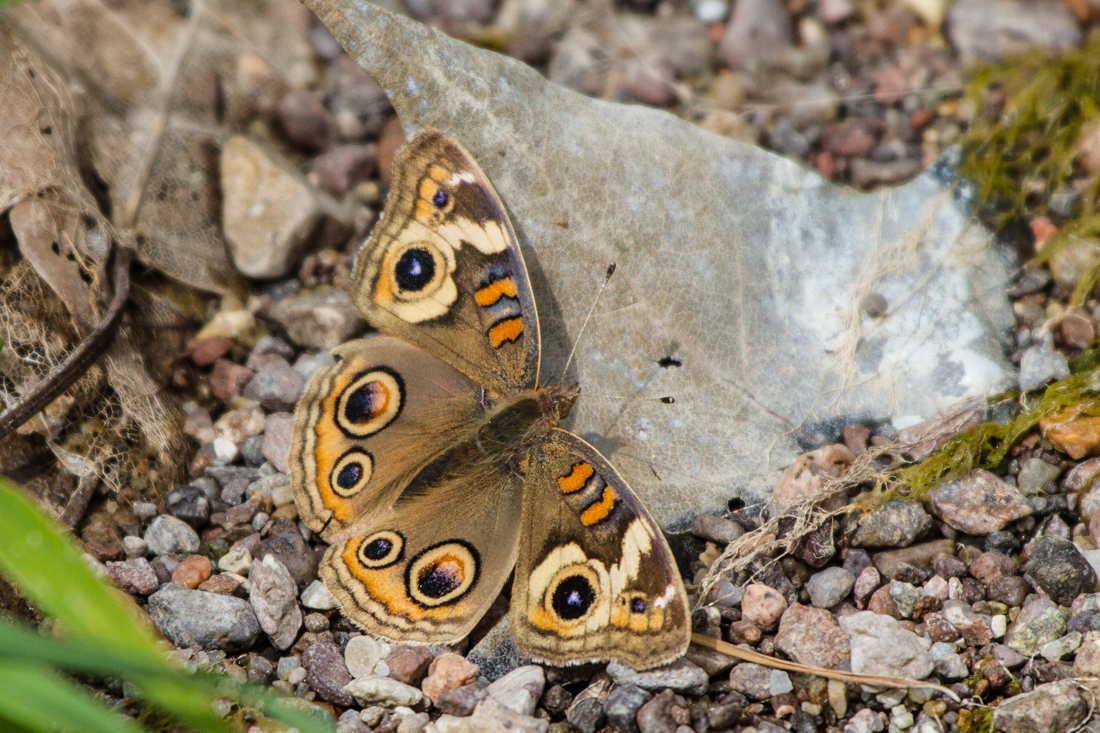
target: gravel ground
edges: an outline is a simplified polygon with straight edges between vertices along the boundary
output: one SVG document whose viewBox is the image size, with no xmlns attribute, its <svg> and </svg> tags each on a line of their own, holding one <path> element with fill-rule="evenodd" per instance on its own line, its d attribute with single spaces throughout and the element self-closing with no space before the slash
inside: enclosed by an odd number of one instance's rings
<svg viewBox="0 0 1100 733">
<path fill-rule="evenodd" d="M 923 690 L 871 692 L 854 685 L 774 671 L 695 647 L 675 665 L 640 675 L 616 664 L 564 669 L 524 666 L 491 683 L 464 656 L 466 644 L 449 649 L 392 645 L 364 636 L 341 615 L 316 575 L 323 547 L 299 521 L 286 473 L 294 406 L 313 372 L 332 361 L 327 351 L 365 328 L 345 292 L 352 254 L 381 209 L 392 157 L 404 135 L 382 93 L 317 24 L 309 33 L 324 88 L 289 90 L 280 100 L 269 130 L 292 156 L 296 172 L 242 139 L 223 153 L 223 170 L 252 170 L 242 187 L 284 190 L 286 211 L 314 205 L 319 194 L 351 203 L 355 216 L 331 228 L 333 244 L 304 257 L 292 234 L 227 224 L 247 220 L 248 196 L 225 189 L 226 232 L 239 270 L 257 279 L 278 278 L 242 299 L 227 297 L 207 303 L 207 318 L 170 375 L 194 445 L 189 477 L 161 501 L 99 504 L 79 530 L 92 562 L 142 604 L 185 661 L 277 687 L 329 709 L 344 731 L 564 731 L 873 733 L 987 730 L 991 722 L 1007 733 L 1066 733 L 1085 721 L 1100 685 L 1100 512 L 1099 420 L 1088 416 L 1034 428 L 996 469 L 968 471 L 932 491 L 927 502 L 891 501 L 869 513 L 837 520 L 809 549 L 715 584 L 692 620 L 697 631 L 810 665 L 940 681 L 959 696 L 961 704 Z M 896 184 L 916 175 L 965 134 L 979 110 L 961 96 L 970 65 L 1026 48 L 1066 50 L 1082 47 L 1099 12 L 1093 1 L 913 0 L 909 2 L 758 0 L 666 2 L 410 1 L 412 14 L 459 37 L 505 51 L 585 94 L 662 107 L 717 133 L 761 144 L 855 188 Z M 1072 306 L 1076 285 L 1100 257 L 1100 243 L 1081 238 L 1042 264 L 1025 265 L 1011 292 L 1019 322 L 1016 352 L 1022 391 L 1033 392 L 1069 375 L 1071 359 L 1084 353 L 1096 337 L 1097 304 L 1091 293 Z M 691 566 L 686 582 L 693 589 L 726 544 L 762 526 L 760 506 L 695 520 L 691 535 L 671 538 Z M 861 425 L 846 428 L 836 471 L 884 440 Z M 1025 251 L 1041 250 L 1063 222 L 1044 213 L 1030 216 Z M 1083 132 L 1076 181 L 1088 183 L 1100 160 Z M 298 171 L 317 189 L 276 185 Z M 864 499 L 858 486 L 843 501 Z"/>
</svg>

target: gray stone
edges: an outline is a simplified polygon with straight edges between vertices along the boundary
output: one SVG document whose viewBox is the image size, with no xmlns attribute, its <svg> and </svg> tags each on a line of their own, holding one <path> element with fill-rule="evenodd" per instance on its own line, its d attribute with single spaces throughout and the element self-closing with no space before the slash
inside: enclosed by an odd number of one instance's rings
<svg viewBox="0 0 1100 733">
<path fill-rule="evenodd" d="M 792 22 L 790 14 L 785 4 L 776 0 L 738 0 L 718 47 L 718 57 L 726 65 L 734 69 L 755 60 L 775 65 L 780 60 L 782 51 L 792 43 Z"/>
<path fill-rule="evenodd" d="M 316 372 L 325 367 L 333 366 L 335 363 L 335 359 L 329 351 L 322 351 L 315 354 L 303 354 L 294 362 L 293 367 L 307 382 Z"/>
<path fill-rule="evenodd" d="M 1035 541 L 1029 546 L 1028 561 L 1024 568 L 1024 574 L 1027 579 L 1045 592 L 1054 601 L 1064 606 L 1069 606 L 1080 594 L 1093 592 L 1096 587 L 1097 577 L 1088 561 L 1081 554 L 1073 543 L 1066 540 L 1050 537 L 1044 537 Z"/>
<path fill-rule="evenodd" d="M 1019 384 L 1021 391 L 1028 392 L 1045 386 L 1051 382 L 1059 380 L 1069 376 L 1070 372 L 1066 356 L 1059 352 L 1051 351 L 1041 347 L 1032 347 L 1024 352 L 1020 364 Z"/>
<path fill-rule="evenodd" d="M 642 733 L 674 733 L 677 725 L 672 716 L 672 709 L 676 704 L 676 694 L 671 690 L 667 689 L 662 691 L 643 705 L 638 711 L 636 721 L 638 730 Z"/>
<path fill-rule="evenodd" d="M 1025 656 L 1038 654 L 1043 645 L 1061 637 L 1065 632 L 1068 613 L 1049 600 L 1040 598 L 1032 601 L 1023 607 L 1005 637 L 1005 645 Z"/>
<path fill-rule="evenodd" d="M 691 527 L 692 533 L 704 539 L 719 543 L 729 543 L 739 538 L 745 531 L 741 525 L 730 519 L 710 514 L 702 514 L 692 520 Z"/>
<path fill-rule="evenodd" d="M 300 373 L 293 369 L 285 360 L 280 359 L 265 366 L 257 372 L 244 389 L 243 396 L 257 401 L 267 410 L 272 412 L 293 410 L 304 389 L 305 383 Z"/>
<path fill-rule="evenodd" d="M 1073 680 L 1063 680 L 1038 686 L 1031 692 L 1014 696 L 1002 701 L 994 711 L 993 723 L 996 728 L 1006 733 L 1065 733 L 1076 728 L 1084 719 L 1090 708 L 1089 702 L 1082 696 Z"/>
<path fill-rule="evenodd" d="M 575 700 L 566 712 L 566 720 L 575 728 L 584 733 L 593 733 L 603 726 L 606 716 L 604 708 L 604 701 L 597 697 L 587 697 Z"/>
<path fill-rule="evenodd" d="M 293 578 L 284 566 L 271 555 L 266 555 L 261 562 L 253 562 L 248 578 L 251 584 L 250 601 L 262 628 L 276 648 L 284 650 L 290 647 L 296 639 L 303 622 L 302 612 L 297 602 L 297 588 Z"/>
<path fill-rule="evenodd" d="M 276 413 L 268 416 L 262 443 L 262 454 L 283 474 L 289 473 L 289 457 L 293 434 L 294 416 L 290 413 Z"/>
<path fill-rule="evenodd" d="M 613 729 L 622 733 L 639 733 L 637 721 L 638 711 L 653 698 L 652 694 L 634 685 L 624 685 L 616 688 L 610 692 L 605 703 L 605 712 L 608 722 Z"/>
<path fill-rule="evenodd" d="M 888 616 L 865 611 L 842 617 L 839 621 L 842 629 L 848 634 L 851 648 L 851 668 L 853 672 L 866 674 L 924 679 L 933 671 L 933 660 L 928 651 L 929 641 L 902 627 L 898 621 Z"/>
<path fill-rule="evenodd" d="M 1033 510 L 1024 500 L 1023 495 L 1014 487 L 1002 481 L 992 473 L 979 469 L 966 472 L 954 479 L 943 483 L 929 494 L 929 500 L 933 513 L 956 530 L 973 535 L 982 535 L 1003 529 L 1007 524 L 1030 514 Z"/>
<path fill-rule="evenodd" d="M 138 557 L 119 562 L 106 562 L 107 575 L 113 583 L 126 592 L 135 595 L 147 595 L 157 590 L 159 583 L 156 573 L 148 561 L 142 557 Z"/>
<path fill-rule="evenodd" d="M 284 298 L 271 309 L 271 317 L 285 329 L 289 338 L 299 347 L 317 350 L 328 350 L 347 341 L 365 326 L 348 294 L 342 290 L 321 290 L 316 292 Z"/>
<path fill-rule="evenodd" d="M 875 553 L 872 558 L 875 566 L 885 578 L 892 580 L 896 579 L 905 580 L 902 576 L 915 568 L 920 569 L 928 568 L 935 557 L 940 554 L 953 554 L 955 549 L 953 540 L 942 539 L 911 546 L 896 550 Z"/>
<path fill-rule="evenodd" d="M 810 577 L 806 584 L 806 589 L 810 596 L 812 605 L 818 608 L 831 608 L 848 596 L 854 586 L 855 578 L 846 570 L 839 567 L 830 567 L 817 573 Z"/>
<path fill-rule="evenodd" d="M 629 261 L 619 290 L 610 286 L 608 316 L 590 323 L 592 348 L 580 349 L 573 365 L 588 394 L 634 395 L 641 368 L 650 378 L 677 380 L 676 409 L 655 400 L 620 401 L 581 399 L 570 418 L 580 434 L 616 423 L 616 456 L 646 455 L 646 461 L 619 461 L 619 470 L 662 525 L 690 513 L 721 512 L 734 485 L 747 500 L 763 499 L 772 489 L 775 465 L 792 464 L 803 451 L 788 425 L 818 423 L 827 415 L 894 415 L 902 425 L 917 422 L 967 397 L 984 395 L 1006 384 L 1010 371 L 999 340 L 1015 323 L 1005 294 L 1009 256 L 992 245 L 942 179 L 949 166 L 935 166 L 905 185 L 864 194 L 836 187 L 792 161 L 721 137 L 659 110 L 588 99 L 555 85 L 526 65 L 431 31 L 407 17 L 352 0 L 306 0 L 308 5 L 391 98 L 406 130 L 441 127 L 457 138 L 482 165 L 544 273 L 536 282 L 536 298 L 559 303 L 561 313 L 543 323 L 544 370 L 559 373 L 568 354 L 566 325 L 582 322 L 587 304 L 554 293 L 583 291 L 594 267 Z M 889 261 L 889 268 L 872 279 L 892 307 L 868 335 L 845 318 L 856 282 L 867 283 L 864 263 Z M 666 270 L 668 261 L 683 262 L 691 273 L 658 289 L 635 286 L 631 279 Z M 885 249 L 920 236 L 922 245 L 913 258 L 891 258 Z M 685 369 L 664 371 L 655 361 L 674 344 Z M 714 390 L 715 375 L 730 372 L 742 389 Z M 535 195 L 531 180 L 547 181 L 556 196 Z M 700 307 L 698 283 L 705 279 L 712 296 Z M 779 287 L 761 273 L 784 272 Z M 776 371 L 776 364 L 792 365 L 790 374 Z M 645 463 L 666 468 L 656 476 Z M 836 343 L 852 345 L 838 355 Z"/>
<path fill-rule="evenodd" d="M 247 651 L 253 645 L 261 631 L 256 615 L 248 602 L 235 597 L 182 588 L 170 583 L 149 597 L 149 616 L 155 626 L 179 648 L 184 648 L 197 644 L 206 649 L 219 649 L 229 652 Z"/>
<path fill-rule="evenodd" d="M 200 487 L 189 485 L 178 485 L 165 497 L 165 508 L 172 516 L 183 521 L 196 528 L 200 528 L 208 523 L 211 511 L 208 497 Z"/>
<path fill-rule="evenodd" d="M 1046 462 L 1039 458 L 1031 458 L 1024 461 L 1020 468 L 1017 478 L 1017 485 L 1020 491 L 1029 496 L 1045 490 L 1046 484 L 1057 480 L 1061 473 L 1061 468 Z"/>
<path fill-rule="evenodd" d="M 159 515 L 150 525 L 146 531 L 144 538 L 150 551 L 156 555 L 182 553 L 191 554 L 197 552 L 200 546 L 200 538 L 193 528 L 184 522 L 174 517 L 166 515 Z"/>
<path fill-rule="evenodd" d="M 317 577 L 318 560 L 315 552 L 304 540 L 294 524 L 278 524 L 271 535 L 261 543 L 254 555 L 261 558 L 268 554 L 273 555 L 290 573 L 299 588 L 304 588 Z"/>
<path fill-rule="evenodd" d="M 948 31 L 950 40 L 966 63 L 977 61 L 994 62 L 1005 60 L 1010 54 L 1035 49 L 1063 51 L 1077 47 L 1081 41 L 1081 31 L 1074 16 L 1064 4 L 1050 0 L 956 0 L 948 12 Z"/>
<path fill-rule="evenodd" d="M 1040 648 L 1040 655 L 1051 662 L 1056 662 L 1063 659 L 1080 647 L 1084 636 L 1079 632 L 1074 631 L 1056 640 L 1048 642 Z"/>
<path fill-rule="evenodd" d="M 437 719 L 434 723 L 437 733 L 547 733 L 550 724 L 547 720 L 520 715 L 500 705 L 492 699 L 485 699 L 475 709 L 473 715 L 466 717 L 460 717 L 445 715 Z M 594 729 L 590 730 L 585 727 L 575 726 L 584 733 L 593 733 Z"/>
<path fill-rule="evenodd" d="M 930 529 L 933 521 L 920 502 L 893 500 L 861 516 L 857 529 L 851 541 L 852 546 L 877 548 L 882 547 L 906 547 Z"/>
<path fill-rule="evenodd" d="M 637 671 L 623 663 L 616 660 L 608 664 L 607 673 L 620 685 L 634 685 L 647 690 L 667 688 L 688 694 L 701 695 L 706 691 L 709 681 L 705 672 L 697 666 L 685 659 L 681 658 L 665 666 L 645 671 Z"/>
<path fill-rule="evenodd" d="M 345 687 L 354 681 L 346 667 L 339 648 L 333 641 L 321 640 L 308 647 L 302 654 L 301 662 L 306 671 L 305 681 L 323 700 L 346 707 L 352 706 L 358 698 L 345 691 Z"/>
<path fill-rule="evenodd" d="M 731 669 L 729 678 L 730 688 L 756 700 L 765 700 L 771 698 L 771 669 L 754 663 L 742 663 L 736 665 Z"/>
<path fill-rule="evenodd" d="M 148 545 L 142 537 L 130 536 L 125 536 L 122 541 L 124 552 L 128 558 L 136 558 L 145 556 L 149 551 Z"/>
<path fill-rule="evenodd" d="M 970 675 L 970 670 L 962 658 L 956 651 L 956 645 L 942 642 L 936 642 L 930 647 L 929 652 L 933 660 L 935 673 L 944 679 L 952 681 L 962 679 Z"/>
<path fill-rule="evenodd" d="M 249 277 L 267 279 L 287 276 L 295 270 L 307 244 L 316 232 L 335 228 L 323 226 L 337 210 L 322 193 L 310 186 L 293 165 L 256 143 L 242 136 L 233 136 L 221 147 L 221 178 L 223 230 L 234 263 L 238 270 Z M 335 241 L 332 231 L 327 239 Z"/>
<path fill-rule="evenodd" d="M 527 665 L 516 669 L 490 684 L 487 689 L 488 696 L 504 707 L 524 716 L 531 716 L 544 689 L 546 679 L 542 667 L 535 665 Z"/>
<path fill-rule="evenodd" d="M 920 589 L 908 583 L 892 580 L 889 585 L 889 592 L 891 597 L 903 618 L 911 618 L 915 609 L 917 601 L 923 594 Z"/>
</svg>

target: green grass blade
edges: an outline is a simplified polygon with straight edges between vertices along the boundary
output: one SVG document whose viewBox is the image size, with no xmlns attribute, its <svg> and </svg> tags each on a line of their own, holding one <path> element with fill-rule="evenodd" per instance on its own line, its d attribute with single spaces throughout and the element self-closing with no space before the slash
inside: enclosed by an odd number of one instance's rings
<svg viewBox="0 0 1100 733">
<path fill-rule="evenodd" d="M 2 660 L 0 664 L 0 717 L 23 729 L 43 733 L 55 733 L 59 731 L 71 731 L 75 733 L 143 733 L 144 729 L 126 717 L 109 712 L 104 705 L 78 686 L 68 681 L 48 668 L 31 663 Z"/>
<path fill-rule="evenodd" d="M 156 647 L 152 630 L 139 619 L 137 609 L 118 591 L 100 582 L 84 563 L 72 540 L 38 509 L 22 491 L 8 481 L 0 479 L 0 572 L 16 584 L 36 605 L 61 622 L 66 631 L 76 637 L 101 643 L 116 650 L 164 662 Z"/>
<path fill-rule="evenodd" d="M 63 640 L 47 639 L 12 626 L 0 627 L 0 655 L 22 658 L 99 676 L 116 676 L 131 680 L 140 687 L 151 704 L 195 729 L 203 731 L 227 731 L 226 725 L 209 707 L 216 696 L 219 684 L 232 700 L 242 695 L 272 718 L 298 728 L 304 733 L 320 733 L 333 730 L 328 721 L 314 717 L 281 700 L 281 696 L 253 687 L 225 686 L 225 679 L 208 675 L 192 676 L 170 666 L 154 642 L 154 633 L 128 598 L 98 579 L 84 563 L 74 542 L 43 514 L 20 489 L 0 477 L 0 572 L 11 580 L 46 613 L 58 619 L 68 636 Z"/>
</svg>

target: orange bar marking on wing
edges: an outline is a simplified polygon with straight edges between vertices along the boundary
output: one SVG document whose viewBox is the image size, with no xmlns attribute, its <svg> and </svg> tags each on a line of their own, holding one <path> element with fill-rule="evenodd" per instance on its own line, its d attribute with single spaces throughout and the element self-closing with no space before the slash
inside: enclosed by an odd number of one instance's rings
<svg viewBox="0 0 1100 733">
<path fill-rule="evenodd" d="M 502 321 L 496 324 L 489 329 L 488 335 L 491 342 L 494 347 L 499 347 L 506 342 L 512 342 L 518 339 L 523 333 L 523 323 L 522 318 L 517 317 Z"/>
<path fill-rule="evenodd" d="M 588 480 L 594 473 L 592 466 L 586 463 L 580 463 L 573 466 L 572 471 L 569 475 L 559 478 L 559 485 L 562 492 L 568 494 L 579 490 L 583 488 Z"/>
</svg>

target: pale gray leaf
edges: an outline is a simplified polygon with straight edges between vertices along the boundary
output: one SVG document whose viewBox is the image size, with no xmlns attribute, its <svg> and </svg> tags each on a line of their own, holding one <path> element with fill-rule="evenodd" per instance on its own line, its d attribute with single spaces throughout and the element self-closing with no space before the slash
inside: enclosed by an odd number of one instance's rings
<svg viewBox="0 0 1100 733">
<path fill-rule="evenodd" d="M 849 419 L 892 419 L 898 428 L 1005 384 L 1010 370 L 1001 346 L 1013 319 L 1004 292 L 1010 256 L 994 248 L 986 231 L 970 223 L 962 205 L 932 172 L 901 187 L 867 194 L 840 189 L 787 159 L 714 135 L 662 111 L 590 99 L 552 84 L 520 62 L 464 44 L 402 16 L 353 0 L 306 0 L 342 44 L 388 93 L 409 135 L 430 125 L 460 139 L 484 167 L 511 213 L 534 283 L 544 333 L 543 380 L 556 380 L 610 262 L 619 266 L 580 344 L 569 380 L 578 379 L 584 391 L 571 426 L 609 455 L 661 522 L 667 525 L 697 512 L 718 509 L 734 494 L 758 499 L 769 491 L 782 469 L 809 444 L 834 439 Z M 876 320 L 861 313 L 860 301 L 871 292 L 884 296 L 887 312 Z M 683 366 L 661 366 L 662 357 L 676 358 Z"/>
</svg>

